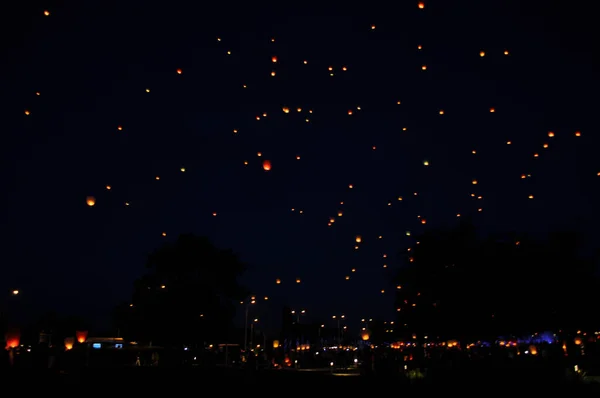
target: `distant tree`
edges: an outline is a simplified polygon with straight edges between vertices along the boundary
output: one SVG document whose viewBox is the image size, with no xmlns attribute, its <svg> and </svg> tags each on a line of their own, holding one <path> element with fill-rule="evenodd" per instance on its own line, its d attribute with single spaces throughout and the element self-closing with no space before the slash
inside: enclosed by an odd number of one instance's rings
<svg viewBox="0 0 600 398">
<path fill-rule="evenodd" d="M 238 278 L 245 270 L 245 266 L 231 250 L 221 250 L 216 247 L 206 238 L 189 235 L 182 235 L 173 243 L 165 244 L 148 257 L 147 267 L 149 272 L 134 283 L 134 291 L 131 303 L 121 305 L 114 310 L 115 320 L 122 333 L 129 338 L 145 342 L 151 341 L 155 344 L 176 344 L 209 341 L 224 338 L 230 328 L 235 311 L 234 303 L 244 299 L 248 293 L 238 282 Z"/>
<path fill-rule="evenodd" d="M 540 242 L 512 234 L 479 238 L 472 223 L 467 222 L 454 229 L 429 231 L 417 238 L 418 244 L 411 248 L 406 257 L 408 261 L 397 273 L 394 282 L 397 286 L 396 305 L 399 326 L 407 334 L 431 334 L 452 338 L 492 336 L 505 333 L 517 333 L 542 330 L 548 328 L 583 328 L 590 317 L 590 305 L 597 281 L 594 275 L 594 263 L 580 256 L 578 244 L 582 238 L 573 232 L 551 233 L 546 241 Z"/>
</svg>

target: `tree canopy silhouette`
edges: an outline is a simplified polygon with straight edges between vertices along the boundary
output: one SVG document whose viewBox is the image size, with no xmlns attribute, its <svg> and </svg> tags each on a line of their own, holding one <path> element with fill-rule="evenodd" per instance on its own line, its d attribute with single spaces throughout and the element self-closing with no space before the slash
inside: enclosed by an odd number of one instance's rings
<svg viewBox="0 0 600 398">
<path fill-rule="evenodd" d="M 548 329 L 583 328 L 589 324 L 594 291 L 598 285 L 593 262 L 580 256 L 579 244 L 583 239 L 575 232 L 550 233 L 545 241 L 537 241 L 514 233 L 480 238 L 472 224 L 466 221 L 453 230 L 430 230 L 417 238 L 418 243 L 407 254 L 407 265 L 400 268 L 393 282 L 397 285 L 396 306 L 399 323 L 407 334 L 413 333 L 439 335 L 449 338 L 490 337 L 506 334 L 542 331 Z"/>
<path fill-rule="evenodd" d="M 206 238 L 188 234 L 180 236 L 174 243 L 165 244 L 148 256 L 147 267 L 149 272 L 135 282 L 132 303 L 118 307 L 115 312 L 115 319 L 124 334 L 139 341 L 152 342 L 156 344 L 178 344 L 213 340 L 226 337 L 236 310 L 233 302 L 245 299 L 248 293 L 238 282 L 238 278 L 247 269 L 234 252 L 217 248 Z"/>
</svg>

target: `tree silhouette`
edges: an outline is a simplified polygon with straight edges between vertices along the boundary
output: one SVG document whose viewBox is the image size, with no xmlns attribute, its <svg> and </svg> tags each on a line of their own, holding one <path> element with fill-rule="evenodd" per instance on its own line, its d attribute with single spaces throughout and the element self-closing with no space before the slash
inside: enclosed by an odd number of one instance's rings
<svg viewBox="0 0 600 398">
<path fill-rule="evenodd" d="M 399 324 L 406 334 L 431 334 L 452 338 L 492 337 L 500 334 L 542 331 L 548 329 L 583 328 L 589 320 L 590 306 L 597 281 L 594 275 L 594 264 L 580 255 L 579 245 L 582 240 L 578 234 L 571 232 L 551 233 L 545 241 L 536 241 L 513 233 L 479 238 L 472 223 L 465 222 L 455 229 L 428 231 L 417 239 L 418 243 L 407 254 L 408 264 L 400 269 L 393 282 L 397 285 L 396 306 Z"/>
<path fill-rule="evenodd" d="M 114 314 L 117 325 L 125 336 L 141 341 L 157 344 L 176 344 L 208 341 L 223 338 L 230 328 L 235 311 L 234 301 L 244 300 L 248 293 L 238 282 L 238 278 L 245 270 L 245 266 L 231 250 L 221 250 L 216 247 L 206 238 L 189 234 L 180 236 L 174 243 L 164 245 L 150 255 L 147 262 L 148 273 L 135 282 L 132 303 L 117 307 Z"/>
</svg>

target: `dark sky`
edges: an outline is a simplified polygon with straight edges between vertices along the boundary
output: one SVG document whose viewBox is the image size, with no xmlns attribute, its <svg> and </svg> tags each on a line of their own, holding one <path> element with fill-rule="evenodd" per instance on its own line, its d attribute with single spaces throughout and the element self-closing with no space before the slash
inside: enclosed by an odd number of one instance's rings
<svg viewBox="0 0 600 398">
<path fill-rule="evenodd" d="M 2 292 L 20 289 L 22 305 L 31 314 L 51 309 L 100 317 L 131 294 L 132 281 L 142 273 L 147 253 L 185 231 L 210 237 L 218 246 L 235 250 L 251 266 L 245 280 L 257 295 L 270 297 L 266 312 L 277 313 L 285 302 L 318 318 L 344 313 L 351 317 L 393 317 L 390 275 L 400 264 L 398 256 L 424 228 L 456 225 L 458 214 L 472 217 L 483 232 L 515 230 L 538 234 L 567 225 L 583 229 L 591 242 L 597 241 L 600 160 L 598 156 L 598 54 L 591 35 L 592 11 L 571 3 L 499 1 L 426 1 L 422 10 L 416 1 L 398 1 L 390 8 L 368 9 L 369 5 L 322 8 L 293 2 L 286 6 L 242 8 L 236 2 L 211 9 L 195 6 L 204 2 L 87 1 L 51 2 L 7 10 L 3 19 L 1 180 Z M 264 158 L 273 162 L 271 171 L 261 169 Z M 359 250 L 354 250 L 356 234 L 364 239 Z M 95 207 L 85 205 L 90 194 L 97 198 Z"/>
</svg>

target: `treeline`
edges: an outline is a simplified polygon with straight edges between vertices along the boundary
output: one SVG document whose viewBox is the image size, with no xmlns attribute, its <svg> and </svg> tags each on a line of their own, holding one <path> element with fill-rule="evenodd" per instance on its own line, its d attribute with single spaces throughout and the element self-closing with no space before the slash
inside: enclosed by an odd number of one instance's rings
<svg viewBox="0 0 600 398">
<path fill-rule="evenodd" d="M 433 335 L 451 338 L 474 338 L 552 330 L 587 329 L 598 325 L 594 310 L 598 283 L 594 260 L 581 255 L 582 236 L 574 232 L 551 232 L 545 240 L 536 240 L 514 234 L 480 237 L 472 223 L 466 222 L 453 229 L 428 231 L 416 239 L 418 243 L 403 253 L 406 263 L 396 275 L 396 307 L 400 329 L 405 334 Z"/>
<path fill-rule="evenodd" d="M 148 272 L 135 282 L 131 302 L 122 304 L 115 309 L 114 318 L 124 337 L 138 342 L 169 345 L 209 342 L 227 338 L 233 329 L 232 323 L 235 312 L 235 304 L 246 298 L 249 292 L 238 283 L 238 277 L 245 271 L 245 266 L 233 251 L 216 248 L 207 238 L 190 235 L 182 235 L 174 242 L 163 245 L 148 257 L 147 266 Z"/>
</svg>

